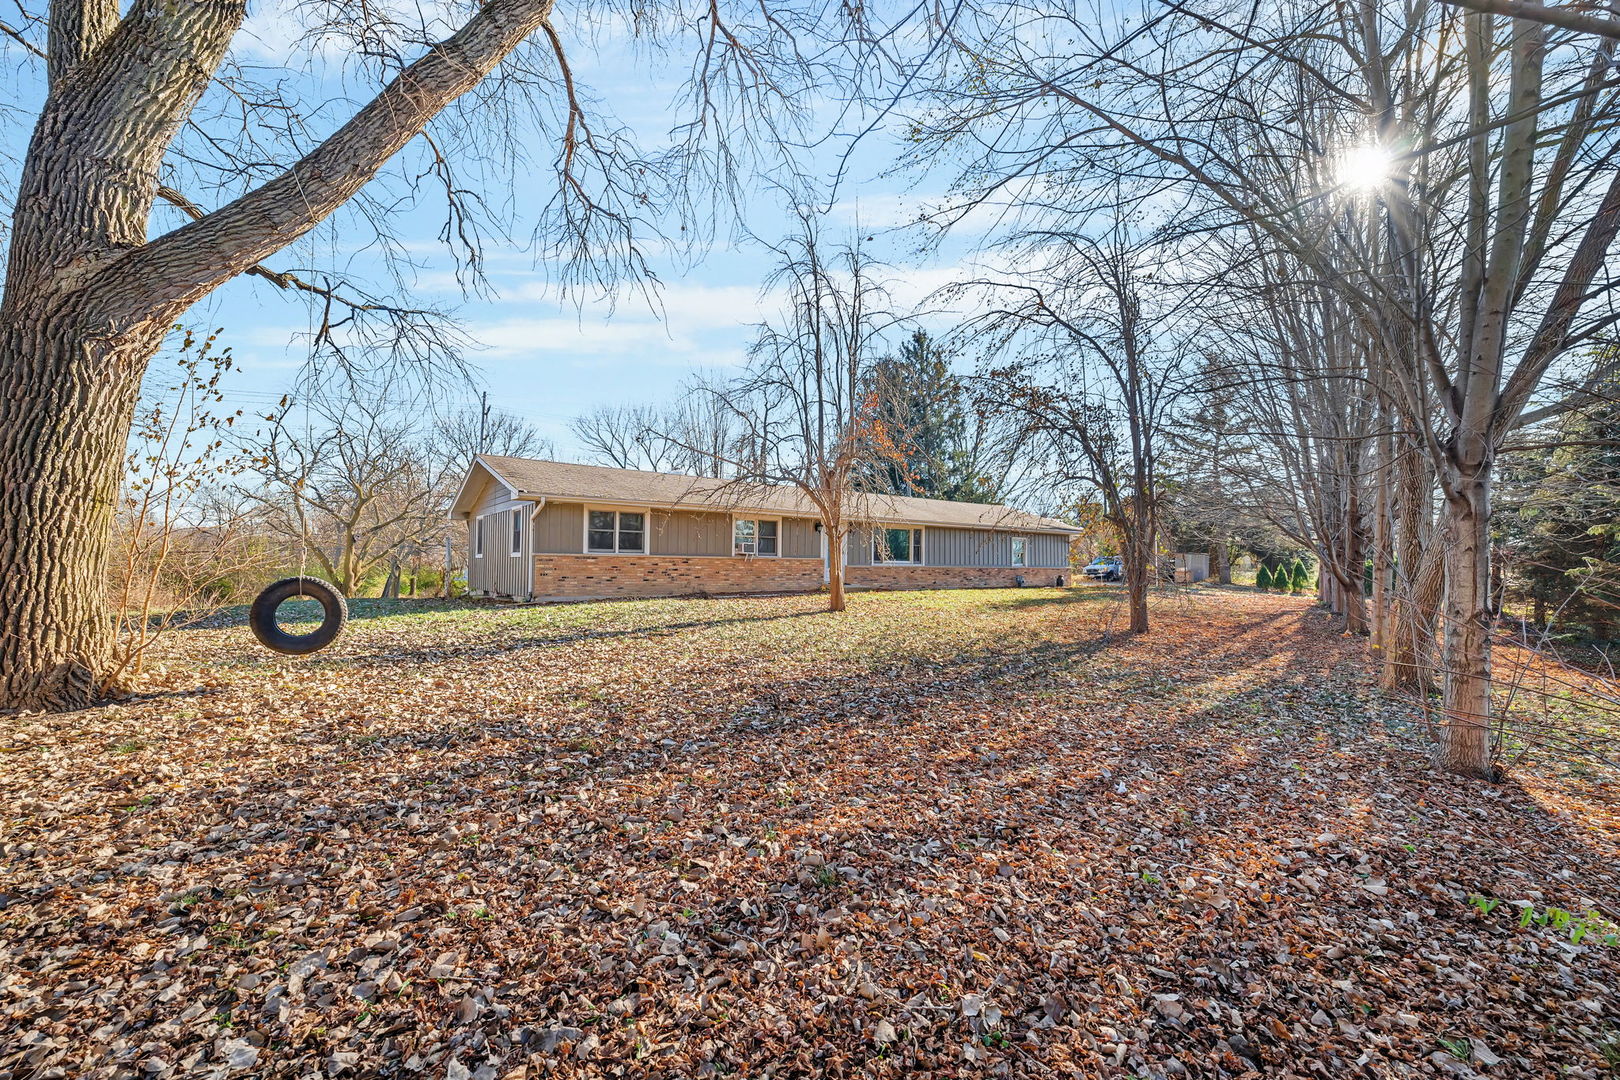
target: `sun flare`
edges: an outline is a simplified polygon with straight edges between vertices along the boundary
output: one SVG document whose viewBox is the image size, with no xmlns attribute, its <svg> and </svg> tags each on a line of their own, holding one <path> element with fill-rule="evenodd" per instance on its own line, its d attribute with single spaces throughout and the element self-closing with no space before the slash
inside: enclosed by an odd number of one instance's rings
<svg viewBox="0 0 1620 1080">
<path fill-rule="evenodd" d="M 1387 149 L 1374 145 L 1352 148 L 1340 157 L 1337 170 L 1338 181 L 1343 186 L 1354 191 L 1373 191 L 1385 184 L 1391 176 L 1393 156 Z"/>
</svg>

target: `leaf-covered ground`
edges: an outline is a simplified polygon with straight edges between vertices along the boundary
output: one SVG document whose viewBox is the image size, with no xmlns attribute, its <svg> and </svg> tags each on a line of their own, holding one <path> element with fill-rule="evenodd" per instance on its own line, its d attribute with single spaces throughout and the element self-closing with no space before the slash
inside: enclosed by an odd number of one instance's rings
<svg viewBox="0 0 1620 1080">
<path fill-rule="evenodd" d="M 1457 781 L 1427 770 L 1421 731 L 1369 690 L 1362 643 L 1344 638 L 1302 600 L 1208 587 L 1158 596 L 1151 635 L 1122 638 L 1115 590 L 857 594 L 841 617 L 807 597 L 516 607 L 361 604 L 348 635 L 320 657 L 291 661 L 262 652 L 239 624 L 177 634 L 152 697 L 88 712 L 9 721 L 0 744 L 0 1072 L 20 1076 L 1137 1076 L 1606 1076 L 1620 1060 L 1620 939 L 1615 938 L 1620 789 L 1527 762 L 1500 786 Z"/>
</svg>

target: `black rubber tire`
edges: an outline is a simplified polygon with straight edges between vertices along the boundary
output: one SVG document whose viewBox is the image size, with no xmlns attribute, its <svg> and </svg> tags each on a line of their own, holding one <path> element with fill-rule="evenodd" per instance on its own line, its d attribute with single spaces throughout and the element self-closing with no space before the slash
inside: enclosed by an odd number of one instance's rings
<svg viewBox="0 0 1620 1080">
<path fill-rule="evenodd" d="M 320 579 L 311 577 L 292 577 L 275 582 L 259 593 L 250 607 L 249 624 L 254 635 L 261 644 L 275 652 L 292 655 L 306 655 L 320 650 L 335 640 L 346 626 L 348 613 L 345 599 L 335 587 Z M 285 601 L 297 597 L 308 597 L 318 600 L 323 607 L 324 617 L 320 626 L 306 634 L 290 634 L 280 628 L 276 620 L 277 609 Z"/>
</svg>

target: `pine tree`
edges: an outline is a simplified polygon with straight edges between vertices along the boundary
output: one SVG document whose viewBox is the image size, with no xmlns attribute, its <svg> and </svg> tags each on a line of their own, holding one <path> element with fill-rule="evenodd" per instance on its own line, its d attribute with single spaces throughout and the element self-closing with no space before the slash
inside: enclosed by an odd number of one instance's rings
<svg viewBox="0 0 1620 1080">
<path fill-rule="evenodd" d="M 1259 566 L 1257 573 L 1256 584 L 1256 588 L 1262 591 L 1269 590 L 1273 584 L 1273 575 L 1268 565 L 1262 562 Z"/>
<path fill-rule="evenodd" d="M 1512 463 L 1507 470 L 1507 494 L 1498 536 L 1512 547 L 1516 577 L 1539 613 L 1555 610 L 1564 629 L 1580 629 L 1599 639 L 1613 639 L 1620 610 L 1620 457 L 1620 378 L 1612 378 L 1601 389 L 1596 403 L 1567 415 L 1545 441 L 1555 447 L 1541 456 Z"/>
<path fill-rule="evenodd" d="M 924 331 L 918 330 L 900 346 L 898 354 L 875 361 L 868 376 L 869 389 L 875 399 L 880 427 L 888 439 L 887 459 L 874 465 L 868 478 L 870 488 L 897 494 L 970 502 L 994 502 L 998 499 L 997 482 L 986 460 L 981 431 L 976 428 L 966 386 L 953 370 L 943 349 Z"/>
</svg>

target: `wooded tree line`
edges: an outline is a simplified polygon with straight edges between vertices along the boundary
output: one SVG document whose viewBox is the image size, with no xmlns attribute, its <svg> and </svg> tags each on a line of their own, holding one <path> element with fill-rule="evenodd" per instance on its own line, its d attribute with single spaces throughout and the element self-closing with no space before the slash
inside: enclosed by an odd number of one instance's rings
<svg viewBox="0 0 1620 1080">
<path fill-rule="evenodd" d="M 1175 505 L 1213 529 L 1223 513 L 1278 532 L 1316 553 L 1325 603 L 1375 643 L 1390 689 L 1442 692 L 1439 760 L 1474 776 L 1490 772 L 1491 641 L 1501 589 L 1492 561 L 1495 493 L 1515 445 L 1553 437 L 1546 478 L 1567 476 L 1580 435 L 1567 418 L 1599 401 L 1613 368 L 1610 251 L 1620 220 L 1613 34 L 1440 4 L 1154 3 L 1111 20 L 1066 0 L 1034 7 L 984 0 L 886 14 L 864 6 L 666 6 L 634 27 L 691 57 L 690 122 L 657 154 L 594 118 L 568 64 L 571 34 L 546 0 L 443 4 L 445 20 L 411 22 L 371 4 L 339 2 L 300 9 L 311 41 L 352 45 L 354 73 L 378 93 L 348 114 L 324 113 L 226 61 L 245 12 L 241 0 L 174 5 L 157 0 L 61 0 L 27 6 L 10 44 L 42 65 L 50 87 L 16 177 L 0 332 L 0 702 L 14 708 L 75 706 L 106 690 L 112 667 L 104 585 L 122 456 L 144 372 L 170 326 L 196 301 L 237 274 L 316 301 L 315 346 L 332 369 L 375 363 L 456 369 L 456 333 L 438 314 L 333 274 L 264 264 L 335 213 L 386 231 L 388 200 L 442 186 L 448 244 L 474 282 L 488 206 L 455 181 L 458 165 L 512 164 L 512 146 L 550 162 L 558 182 L 537 234 L 570 274 L 600 280 L 645 271 L 642 238 L 671 222 L 716 222 L 750 175 L 787 175 L 819 119 L 800 94 L 838 85 L 877 139 L 896 131 L 896 168 L 950 181 L 918 232 L 943 241 L 995 218 L 975 239 L 980 269 L 947 291 L 968 312 L 955 355 L 975 362 L 971 415 L 1000 422 L 1048 484 L 1093 495 L 1129 554 L 1132 626 L 1146 628 L 1144 570 Z M 896 428 L 935 438 L 906 406 L 885 415 L 872 391 L 891 355 L 901 323 L 859 243 L 829 244 L 809 217 L 777 247 L 783 314 L 762 329 L 745 376 L 695 392 L 686 418 L 602 419 L 601 437 L 642 429 L 614 453 L 668 455 L 689 469 L 799 485 L 838 526 L 842 493 L 886 470 L 889 483 L 968 491 L 997 469 L 908 449 Z M 264 467 L 320 500 L 319 462 L 284 429 Z M 392 436 L 382 423 L 366 426 L 384 459 Z"/>
</svg>

